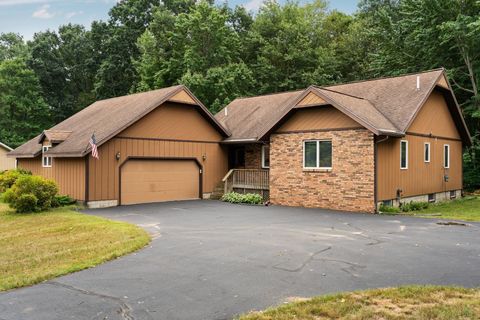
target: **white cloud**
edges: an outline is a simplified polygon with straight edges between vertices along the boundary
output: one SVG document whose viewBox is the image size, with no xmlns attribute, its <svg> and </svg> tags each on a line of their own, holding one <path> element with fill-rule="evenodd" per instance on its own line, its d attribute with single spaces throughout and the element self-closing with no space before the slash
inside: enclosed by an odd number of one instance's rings
<svg viewBox="0 0 480 320">
<path fill-rule="evenodd" d="M 249 1 L 243 5 L 246 10 L 249 11 L 258 11 L 258 9 L 262 6 L 264 1 L 262 0 L 251 0 Z"/>
<path fill-rule="evenodd" d="M 41 6 L 37 11 L 33 12 L 32 17 L 37 18 L 44 19 L 48 19 L 52 18 L 57 14 L 48 11 L 48 10 L 50 7 L 50 5 L 49 4 L 45 4 Z"/>
<path fill-rule="evenodd" d="M 72 11 L 74 12 L 69 12 L 65 14 L 66 18 L 69 19 L 75 16 L 80 15 L 84 13 L 83 11 Z"/>
</svg>

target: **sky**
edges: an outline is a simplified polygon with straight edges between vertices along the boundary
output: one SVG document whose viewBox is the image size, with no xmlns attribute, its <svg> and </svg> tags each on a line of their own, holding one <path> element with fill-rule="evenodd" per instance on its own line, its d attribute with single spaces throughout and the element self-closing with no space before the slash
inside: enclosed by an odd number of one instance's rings
<svg viewBox="0 0 480 320">
<path fill-rule="evenodd" d="M 31 40 L 35 32 L 47 30 L 48 29 L 55 30 L 61 25 L 70 23 L 85 25 L 88 29 L 92 21 L 97 20 L 108 20 L 108 10 L 119 0 L 0 0 L 0 33 L 9 32 L 19 33 L 27 40 Z M 330 0 L 330 8 L 335 9 L 347 13 L 353 13 L 356 9 L 358 0 Z M 228 0 L 229 6 L 241 5 L 245 6 L 248 10 L 256 11 L 264 0 Z M 278 0 L 282 2 L 285 0 Z"/>
</svg>

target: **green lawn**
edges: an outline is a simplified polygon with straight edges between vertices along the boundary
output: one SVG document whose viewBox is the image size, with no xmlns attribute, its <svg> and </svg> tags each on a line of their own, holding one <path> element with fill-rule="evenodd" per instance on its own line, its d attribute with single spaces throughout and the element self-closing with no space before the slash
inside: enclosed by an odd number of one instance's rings
<svg viewBox="0 0 480 320">
<path fill-rule="evenodd" d="M 468 196 L 461 199 L 443 202 L 429 206 L 429 208 L 419 211 L 413 211 L 408 213 L 417 216 L 428 217 L 445 219 L 449 219 L 469 221 L 480 221 L 480 197 L 472 196 Z"/>
<path fill-rule="evenodd" d="M 69 208 L 59 208 L 47 212 L 31 214 L 15 214 L 5 203 L 0 203 L 0 291 L 32 284 L 61 275 L 91 267 L 144 247 L 150 240 L 149 236 L 142 228 L 126 223 L 113 221 L 76 212 Z"/>
<path fill-rule="evenodd" d="M 448 287 L 426 286 L 408 286 L 396 288 L 378 289 L 332 295 L 322 296 L 306 300 L 300 300 L 261 312 L 255 312 L 239 317 L 239 320 L 317 320 L 340 319 L 359 320 L 376 319 L 395 320 L 410 319 L 421 320 L 480 319 L 480 290 Z"/>
</svg>

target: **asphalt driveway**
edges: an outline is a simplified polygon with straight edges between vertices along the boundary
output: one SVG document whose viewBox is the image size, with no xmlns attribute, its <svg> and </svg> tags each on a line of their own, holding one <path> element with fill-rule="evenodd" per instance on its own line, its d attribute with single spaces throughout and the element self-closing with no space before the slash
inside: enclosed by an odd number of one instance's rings
<svg viewBox="0 0 480 320">
<path fill-rule="evenodd" d="M 281 303 L 290 297 L 301 297 L 341 291 L 407 284 L 433 284 L 460 285 L 469 287 L 480 286 L 480 223 L 466 226 L 447 226 L 437 224 L 438 220 L 428 220 L 406 217 L 354 214 L 313 209 L 232 205 L 214 201 L 192 201 L 120 207 L 86 211 L 86 213 L 138 224 L 152 233 L 154 240 L 148 247 L 138 252 L 94 268 L 62 277 L 37 285 L 0 294 L 0 319 L 189 319 L 230 319 L 240 313 Z"/>
</svg>

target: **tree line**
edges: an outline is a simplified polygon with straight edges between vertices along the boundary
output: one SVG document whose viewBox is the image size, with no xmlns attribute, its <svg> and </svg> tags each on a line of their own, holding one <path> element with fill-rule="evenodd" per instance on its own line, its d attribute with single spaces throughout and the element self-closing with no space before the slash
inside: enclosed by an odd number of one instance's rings
<svg viewBox="0 0 480 320">
<path fill-rule="evenodd" d="M 0 33 L 0 142 L 17 146 L 97 100 L 184 83 L 214 113 L 237 97 L 305 88 L 312 84 L 321 85 L 413 72 L 445 66 L 475 143 L 464 154 L 465 178 L 467 186 L 480 187 L 480 97 L 479 93 L 480 63 L 480 3 L 475 0 L 361 0 L 356 12 L 350 15 L 330 9 L 326 0 L 316 0 L 306 3 L 288 1 L 282 5 L 274 1 L 267 0 L 255 14 L 239 6 L 217 5 L 211 0 L 123 0 L 110 9 L 108 21 L 94 21 L 88 29 L 81 25 L 68 24 L 53 30 L 37 32 L 29 42 L 14 33 Z"/>
</svg>

